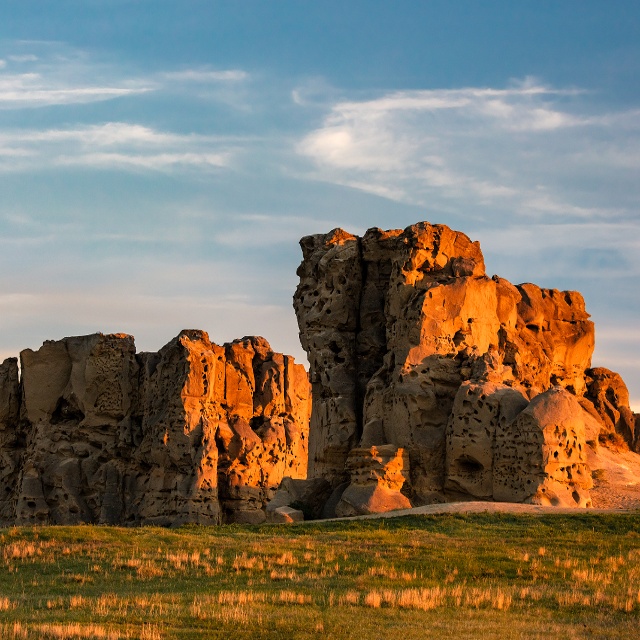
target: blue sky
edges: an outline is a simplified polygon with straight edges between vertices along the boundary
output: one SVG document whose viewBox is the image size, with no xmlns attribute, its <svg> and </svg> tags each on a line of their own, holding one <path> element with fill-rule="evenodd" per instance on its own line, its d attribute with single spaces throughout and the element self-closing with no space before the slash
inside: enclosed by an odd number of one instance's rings
<svg viewBox="0 0 640 640">
<path fill-rule="evenodd" d="M 355 233 L 372 226 L 395 229 L 422 220 L 447 224 L 481 241 L 488 271 L 518 282 L 582 291 L 597 327 L 595 363 L 623 373 L 637 411 L 640 407 L 640 179 L 640 4 L 635 1 L 344 1 L 68 1 L 4 1 L 0 6 L 0 356 L 5 357 L 48 339 L 97 331 L 133 333 L 139 349 L 156 350 L 184 327 L 204 328 L 217 343 L 252 333 L 263 334 L 275 348 L 303 358 L 291 304 L 301 236 L 341 226 Z"/>
</svg>

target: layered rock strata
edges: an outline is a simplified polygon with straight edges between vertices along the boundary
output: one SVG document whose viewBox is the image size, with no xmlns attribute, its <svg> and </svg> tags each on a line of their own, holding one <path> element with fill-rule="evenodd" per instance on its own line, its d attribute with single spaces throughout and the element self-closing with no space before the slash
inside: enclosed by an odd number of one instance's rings
<svg viewBox="0 0 640 640">
<path fill-rule="evenodd" d="M 391 446 L 409 458 L 401 492 L 416 505 L 465 497 L 588 506 L 590 479 L 584 450 L 595 419 L 603 434 L 617 433 L 633 450 L 639 448 L 634 416 L 628 406 L 628 394 L 619 376 L 604 369 L 590 369 L 595 330 L 580 293 L 541 288 L 529 283 L 516 286 L 497 276 L 487 277 L 479 244 L 445 226 L 423 222 L 401 230 L 371 229 L 361 238 L 340 229 L 300 240 L 304 258 L 298 270 L 300 281 L 294 299 L 301 341 L 309 357 L 313 400 L 310 440 L 309 476 L 326 478 L 334 487 L 358 487 L 351 460 L 355 452 Z M 590 440 L 596 447 L 598 432 Z"/>
<path fill-rule="evenodd" d="M 183 523 L 264 522 L 264 506 L 284 477 L 306 478 L 309 404 L 309 387 L 306 371 L 289 356 L 274 353 L 264 338 L 250 337 L 220 346 L 211 342 L 204 331 L 184 331 L 156 353 L 136 353 L 132 336 L 120 334 L 82 336 L 44 343 L 38 351 L 22 351 L 20 379 L 16 359 L 5 360 L 0 369 L 0 520 L 5 524 L 58 524 L 85 523 L 177 525 Z"/>
</svg>

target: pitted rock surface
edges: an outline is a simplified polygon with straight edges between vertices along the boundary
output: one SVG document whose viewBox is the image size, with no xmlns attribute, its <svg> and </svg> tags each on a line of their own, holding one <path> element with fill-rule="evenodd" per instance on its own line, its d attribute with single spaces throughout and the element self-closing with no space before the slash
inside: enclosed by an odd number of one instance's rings
<svg viewBox="0 0 640 640">
<path fill-rule="evenodd" d="M 516 286 L 497 276 L 487 277 L 479 244 L 445 226 L 422 222 L 402 230 L 371 229 L 361 238 L 339 229 L 301 239 L 303 260 L 298 270 L 300 281 L 294 299 L 302 345 L 309 357 L 313 402 L 310 438 L 309 476 L 326 478 L 334 488 L 350 482 L 343 496 L 357 484 L 350 479 L 350 453 L 359 448 L 390 445 L 403 449 L 408 457 L 407 481 L 401 492 L 417 505 L 468 498 L 548 502 L 586 506 L 589 502 L 587 481 L 581 481 L 584 461 L 563 460 L 563 471 L 544 461 L 549 451 L 562 457 L 569 454 L 555 439 L 555 429 L 535 411 L 527 421 L 523 412 L 532 400 L 549 391 L 574 399 L 583 428 L 573 425 L 575 445 L 597 444 L 593 423 L 604 430 L 618 432 L 630 448 L 638 447 L 634 420 L 619 375 L 590 368 L 594 344 L 594 328 L 579 292 L 545 289 L 529 283 Z M 531 468 L 516 465 L 520 448 L 537 457 Z M 503 475 L 508 468 L 522 475 L 511 490 Z"/>
<path fill-rule="evenodd" d="M 220 346 L 211 342 L 204 331 L 185 331 L 156 353 L 136 353 L 133 338 L 124 334 L 82 336 L 47 342 L 38 351 L 22 351 L 20 380 L 16 359 L 6 360 L 0 367 L 0 519 L 4 524 L 87 523 L 175 525 L 188 522 L 215 524 L 223 521 L 264 522 L 264 506 L 285 476 L 306 478 L 309 402 L 309 386 L 305 370 L 290 357 L 273 352 L 264 338 L 250 337 Z"/>
</svg>

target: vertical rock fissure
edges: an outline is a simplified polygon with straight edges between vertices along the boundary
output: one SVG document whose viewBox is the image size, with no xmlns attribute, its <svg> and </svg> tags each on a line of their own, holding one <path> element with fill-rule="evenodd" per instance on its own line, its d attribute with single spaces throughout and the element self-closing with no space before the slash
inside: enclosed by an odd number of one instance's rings
<svg viewBox="0 0 640 640">
<path fill-rule="evenodd" d="M 356 443 L 360 441 L 363 431 L 364 399 L 366 391 L 366 383 L 362 384 L 361 378 L 362 358 L 359 349 L 360 336 L 362 329 L 362 321 L 361 312 L 363 300 L 368 274 L 368 264 L 363 257 L 363 253 L 362 238 L 358 237 L 357 240 L 358 256 L 362 281 L 356 311 L 356 322 L 354 334 L 353 351 L 355 360 L 354 364 L 355 384 L 355 407 L 354 407 L 356 419 Z"/>
</svg>

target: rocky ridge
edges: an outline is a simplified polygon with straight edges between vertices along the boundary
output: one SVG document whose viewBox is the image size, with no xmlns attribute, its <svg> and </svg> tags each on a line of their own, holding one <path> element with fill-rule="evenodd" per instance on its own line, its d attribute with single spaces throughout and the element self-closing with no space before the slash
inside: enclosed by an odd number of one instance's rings
<svg viewBox="0 0 640 640">
<path fill-rule="evenodd" d="M 630 410 L 628 393 L 620 375 L 591 365 L 595 336 L 582 296 L 576 292 L 545 289 L 529 283 L 516 286 L 497 276 L 487 277 L 479 244 L 460 232 L 425 222 L 400 230 L 371 229 L 361 238 L 339 229 L 301 239 L 303 260 L 298 270 L 300 281 L 294 299 L 302 344 L 309 357 L 313 401 L 309 449 L 309 476 L 325 478 L 334 488 L 335 514 L 372 513 L 372 496 L 384 496 L 382 510 L 455 500 L 476 499 L 582 507 L 591 505 L 592 470 L 600 444 L 614 441 L 635 452 L 640 446 L 637 418 Z M 392 460 L 406 460 L 389 474 L 382 468 Z"/>
<path fill-rule="evenodd" d="M 264 507 L 284 477 L 306 478 L 309 410 L 309 386 L 306 371 L 289 356 L 274 353 L 264 338 L 248 337 L 220 346 L 212 343 L 204 331 L 183 331 L 157 353 L 136 353 L 132 336 L 97 334 L 45 342 L 38 351 L 26 350 L 20 354 L 20 375 L 15 357 L 0 364 L 0 522 L 4 524 L 65 524 L 84 523 L 177 525 L 182 523 L 261 522 L 265 519 Z"/>
</svg>

